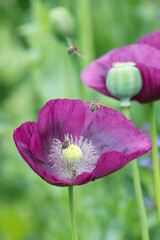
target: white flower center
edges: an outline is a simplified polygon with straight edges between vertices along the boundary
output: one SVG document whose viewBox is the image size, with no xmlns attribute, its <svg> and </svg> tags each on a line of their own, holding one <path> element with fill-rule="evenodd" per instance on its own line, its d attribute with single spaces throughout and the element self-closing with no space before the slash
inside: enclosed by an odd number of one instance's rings
<svg viewBox="0 0 160 240">
<path fill-rule="evenodd" d="M 82 136 L 73 138 L 71 134 L 68 134 L 64 136 L 64 141 L 68 141 L 68 145 L 64 150 L 63 148 L 63 144 L 60 140 L 56 139 L 54 139 L 49 154 L 49 164 L 51 165 L 52 171 L 53 176 L 54 176 L 62 180 L 73 180 L 79 175 L 84 172 L 91 172 L 95 169 L 97 161 L 99 157 L 97 154 L 97 151 L 92 142 Z"/>
</svg>

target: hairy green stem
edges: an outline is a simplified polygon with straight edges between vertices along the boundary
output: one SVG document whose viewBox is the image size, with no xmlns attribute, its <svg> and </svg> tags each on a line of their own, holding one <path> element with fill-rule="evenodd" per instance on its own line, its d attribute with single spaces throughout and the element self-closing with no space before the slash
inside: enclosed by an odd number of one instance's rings
<svg viewBox="0 0 160 240">
<path fill-rule="evenodd" d="M 156 130 L 156 124 L 154 108 L 154 102 L 150 103 L 150 107 L 151 121 L 151 129 L 152 147 L 152 155 L 154 171 L 153 170 L 154 178 L 155 193 L 156 199 L 158 212 L 158 216 L 159 222 L 160 224 L 160 175 L 159 168 L 158 151 L 156 137 L 157 137 Z"/>
<path fill-rule="evenodd" d="M 74 240 L 78 240 L 76 226 L 75 219 L 74 208 L 73 193 L 73 186 L 69 186 L 68 189 L 69 204 L 70 212 L 71 221 L 72 231 L 72 239 Z"/>
<path fill-rule="evenodd" d="M 137 164 L 137 160 L 135 158 L 135 160 L 131 162 L 133 177 L 134 185 L 137 201 L 139 212 L 141 225 L 142 237 L 143 240 L 149 240 L 149 235 L 148 231 L 147 220 L 146 213 L 144 205 L 142 193 L 140 180 L 138 168 Z M 130 115 L 129 108 L 125 107 L 121 109 L 126 117 L 126 118 L 130 119 Z"/>
</svg>

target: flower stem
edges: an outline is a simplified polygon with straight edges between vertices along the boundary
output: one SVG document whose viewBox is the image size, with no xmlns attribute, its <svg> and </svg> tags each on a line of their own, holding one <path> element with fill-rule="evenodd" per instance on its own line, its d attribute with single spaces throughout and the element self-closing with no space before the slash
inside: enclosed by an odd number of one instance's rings
<svg viewBox="0 0 160 240">
<path fill-rule="evenodd" d="M 71 219 L 72 233 L 72 239 L 74 240 L 78 240 L 76 226 L 75 219 L 74 208 L 73 193 L 73 186 L 69 186 L 68 189 L 69 204 L 70 212 Z"/>
<path fill-rule="evenodd" d="M 91 0 L 79 0 L 75 2 L 75 6 L 77 13 L 78 23 L 79 29 L 78 34 L 79 32 L 80 49 L 82 52 L 86 57 L 85 59 L 81 58 L 81 65 L 82 69 L 87 66 L 92 62 L 95 57 L 94 43 L 93 40 L 93 27 L 94 29 L 92 18 L 92 10 L 91 6 L 92 6 Z"/>
<path fill-rule="evenodd" d="M 138 205 L 140 217 L 141 226 L 142 236 L 143 240 L 149 240 L 149 236 L 147 222 L 146 212 L 145 209 L 143 199 L 141 186 L 139 174 L 137 163 L 137 162 L 136 158 L 135 160 L 131 162 L 133 177 L 135 191 Z M 126 117 L 126 118 L 130 119 L 130 115 L 129 108 L 126 107 L 122 108 L 123 113 Z"/>
<path fill-rule="evenodd" d="M 158 151 L 156 137 L 157 137 L 156 130 L 156 123 L 154 109 L 154 102 L 150 103 L 151 122 L 151 129 L 152 147 L 152 156 L 154 169 L 153 173 L 154 175 L 154 179 L 155 191 L 157 206 L 158 212 L 158 216 L 159 222 L 160 224 L 160 179 L 159 168 Z"/>
<path fill-rule="evenodd" d="M 95 58 L 95 53 L 93 35 L 93 27 L 94 29 L 92 18 L 92 1 L 90 0 L 79 0 L 75 1 L 72 2 L 75 2 L 75 10 L 77 18 L 77 26 L 78 32 L 77 30 L 78 35 L 80 52 L 82 55 L 87 56 L 84 58 L 79 58 L 80 66 L 80 70 L 81 70 L 88 66 Z M 81 81 L 81 87 L 83 91 L 83 96 L 81 93 L 81 97 L 86 99 L 86 95 L 87 97 L 90 93 L 90 90 L 83 85 Z"/>
</svg>

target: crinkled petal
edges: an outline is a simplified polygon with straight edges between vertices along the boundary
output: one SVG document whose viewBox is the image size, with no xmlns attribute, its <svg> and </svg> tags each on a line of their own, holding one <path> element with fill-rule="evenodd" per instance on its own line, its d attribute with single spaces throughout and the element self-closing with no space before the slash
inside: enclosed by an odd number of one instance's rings
<svg viewBox="0 0 160 240">
<path fill-rule="evenodd" d="M 140 149 L 132 153 L 133 154 L 128 154 L 126 155 L 122 153 L 114 151 L 105 153 L 101 156 L 97 163 L 96 170 L 95 168 L 94 172 L 96 176 L 95 178 L 97 179 L 103 177 L 112 173 L 122 168 L 128 163 L 132 160 L 137 158 L 142 155 L 148 152 L 148 148 L 142 150 Z"/>
<path fill-rule="evenodd" d="M 53 185 L 60 186 L 79 185 L 84 184 L 94 179 L 95 178 L 95 174 L 93 172 L 91 173 L 84 172 L 80 175 L 73 181 L 63 181 L 59 179 L 54 177 L 51 173 L 52 169 L 49 163 L 44 163 L 40 161 L 34 157 L 30 150 L 30 142 L 31 138 L 35 131 L 36 123 L 32 122 L 26 122 L 14 131 L 14 133 L 13 137 L 17 148 L 19 152 L 22 157 L 35 172 L 43 179 L 49 183 Z"/>
<path fill-rule="evenodd" d="M 28 151 L 30 144 L 31 137 L 32 137 L 35 131 L 36 127 L 36 123 L 34 122 L 28 122 L 24 123 L 18 128 L 14 131 L 13 137 L 16 145 L 18 149 L 19 150 L 23 149 L 24 154 L 27 153 L 28 153 Z"/>
<path fill-rule="evenodd" d="M 151 46 L 156 48 L 160 50 L 160 30 L 156 31 L 146 35 L 139 39 L 137 43 L 143 43 Z"/>
<path fill-rule="evenodd" d="M 42 161 L 48 161 L 48 156 L 51 144 L 52 144 L 53 140 L 53 138 L 59 139 L 61 141 L 65 140 L 64 139 L 64 135 L 68 133 L 71 133 L 74 138 L 75 135 L 79 136 L 81 133 L 85 118 L 85 110 L 82 101 L 78 100 L 60 99 L 56 99 L 58 100 L 52 100 L 46 103 L 39 113 L 38 118 L 37 125 L 34 133 L 31 140 L 30 148 L 32 152 L 33 155 L 37 158 Z"/>
<path fill-rule="evenodd" d="M 140 93 L 142 97 L 140 100 L 142 104 L 146 102 L 155 100 L 160 99 L 160 93 L 157 97 L 157 94 L 149 88 L 151 84 L 153 85 L 157 84 L 157 79 L 156 81 L 153 73 L 153 69 L 157 69 L 156 72 L 157 75 L 160 74 L 160 68 L 158 64 L 160 61 L 160 51 L 148 45 L 144 44 L 135 44 L 133 45 L 125 46 L 125 47 L 113 50 L 96 60 L 91 63 L 87 68 L 82 71 L 81 76 L 82 81 L 88 86 L 94 89 L 107 96 L 111 96 L 107 89 L 106 84 L 106 80 L 108 72 L 112 67 L 112 64 L 116 62 L 135 62 L 140 71 L 142 70 L 143 87 Z M 139 101 L 139 97 L 135 96 L 134 99 Z M 145 93 L 150 91 L 149 96 Z M 143 73 L 147 70 L 147 74 Z M 159 86 L 160 79 L 158 85 Z M 115 98 L 114 96 L 111 97 Z M 158 91 L 159 87 L 157 90 Z"/>
<path fill-rule="evenodd" d="M 106 152 L 112 151 L 116 151 L 120 152 L 124 154 L 132 154 L 136 152 L 150 151 L 151 147 L 151 141 L 146 134 L 141 131 L 135 127 L 135 125 L 122 114 L 112 109 L 100 105 L 100 110 L 95 112 L 87 111 L 86 114 L 86 119 L 82 133 L 82 136 L 89 139 L 96 148 L 99 156 Z"/>
</svg>

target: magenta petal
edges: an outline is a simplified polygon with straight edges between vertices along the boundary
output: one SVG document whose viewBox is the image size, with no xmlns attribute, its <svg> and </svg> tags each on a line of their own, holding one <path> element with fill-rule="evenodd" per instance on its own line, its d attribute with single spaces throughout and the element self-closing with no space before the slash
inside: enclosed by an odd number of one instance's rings
<svg viewBox="0 0 160 240">
<path fill-rule="evenodd" d="M 87 183 L 90 182 L 90 181 L 95 179 L 95 174 L 94 172 L 90 173 L 84 172 L 75 179 L 75 181 L 67 181 L 58 179 L 53 176 L 43 169 L 38 166 L 34 165 L 34 167 L 33 167 L 30 165 L 35 172 L 44 180 L 52 185 L 63 187 L 69 186 L 72 185 L 82 185 Z"/>
<path fill-rule="evenodd" d="M 70 185 L 80 185 L 85 184 L 89 182 L 90 182 L 90 181 L 95 179 L 95 173 L 94 172 L 90 173 L 86 172 L 84 172 L 76 178 L 74 182 L 70 182 Z"/>
<path fill-rule="evenodd" d="M 111 152 L 107 152 L 103 154 L 100 158 L 97 163 L 96 169 L 94 170 L 96 177 L 96 179 L 103 177 L 112 173 L 121 168 L 120 165 L 120 163 L 123 163 L 125 155 L 119 152 L 113 151 Z"/>
<path fill-rule="evenodd" d="M 144 36 L 140 39 L 136 42 L 138 43 L 143 43 L 151 46 L 156 48 L 160 50 L 160 30 L 159 30 L 157 31 L 156 31 L 152 33 L 148 34 Z"/>
<path fill-rule="evenodd" d="M 113 151 L 117 151 L 126 154 L 131 154 L 138 151 L 146 151 L 151 148 L 151 141 L 146 134 L 141 131 L 135 127 L 135 125 L 122 114 L 112 109 L 104 107 L 105 106 L 101 105 L 100 110 L 95 113 L 89 112 L 91 111 L 86 112 L 86 119 L 82 134 L 85 137 L 92 141 L 93 145 L 96 146 L 99 156 L 105 152 Z"/>
<path fill-rule="evenodd" d="M 94 61 L 86 68 L 81 72 L 81 78 L 84 84 L 91 88 L 92 88 L 103 94 L 108 96 L 112 96 L 109 92 L 106 87 L 106 77 L 108 72 L 107 65 L 108 64 L 105 64 L 107 60 L 105 58 L 104 64 L 102 60 L 100 63 L 100 61 L 103 57 L 99 59 Z"/>
<path fill-rule="evenodd" d="M 131 153 L 133 154 L 128 154 L 126 155 L 119 152 L 114 151 L 105 153 L 101 156 L 97 163 L 96 170 L 95 168 L 94 172 L 96 176 L 96 179 L 103 177 L 112 173 L 122 168 L 128 163 L 132 160 L 135 159 L 140 156 L 148 152 L 147 148 L 144 150 L 140 150 L 140 149 L 136 152 Z"/>
<path fill-rule="evenodd" d="M 138 94 L 131 99 L 136 100 L 142 103 L 146 103 L 160 99 L 160 68 L 158 68 L 148 67 L 141 64 L 137 64 L 137 66 L 139 69 L 141 73 L 142 78 L 146 80 L 144 81 L 143 82 L 143 87 L 139 94 Z"/>
<path fill-rule="evenodd" d="M 24 153 L 28 153 L 29 148 L 30 144 L 31 136 L 32 138 L 34 131 L 35 133 L 36 123 L 34 122 L 27 122 L 25 123 L 24 123 L 18 128 L 14 131 L 13 137 L 16 145 L 19 151 L 22 151 L 22 149 Z"/>
<path fill-rule="evenodd" d="M 62 100 L 58 99 L 56 100 L 52 100 L 48 102 L 45 105 L 41 110 L 38 116 L 38 119 L 36 128 L 35 132 L 32 137 L 30 147 L 32 152 L 35 157 L 42 161 L 47 161 L 48 159 L 48 153 L 54 137 L 55 138 L 58 139 L 62 141 L 64 140 L 64 135 L 68 133 L 71 133 L 73 137 L 76 135 L 78 136 L 82 134 L 81 133 L 85 118 L 85 112 L 84 103 L 81 102 L 83 101 L 77 100 L 72 100 L 66 99 Z"/>
<path fill-rule="evenodd" d="M 106 84 L 106 80 L 108 72 L 112 66 L 113 63 L 118 62 L 135 62 L 140 71 L 142 71 L 143 88 L 139 94 L 132 99 L 137 100 L 143 103 L 155 100 L 160 99 L 160 94 L 156 94 L 159 92 L 159 84 L 160 80 L 158 80 L 158 76 L 160 71 L 160 67 L 157 66 L 160 61 L 160 51 L 155 48 L 145 44 L 135 44 L 133 45 L 126 46 L 122 48 L 113 50 L 109 52 L 100 58 L 92 62 L 87 68 L 83 70 L 81 74 L 81 78 L 84 84 L 94 89 L 107 96 L 111 96 L 107 89 Z M 156 86 L 156 93 L 153 89 L 154 87 L 150 89 L 150 84 Z M 156 72 L 157 77 L 156 80 L 153 69 L 157 69 Z M 146 93 L 150 93 L 147 96 Z M 111 97 L 115 98 L 114 96 Z"/>
</svg>

